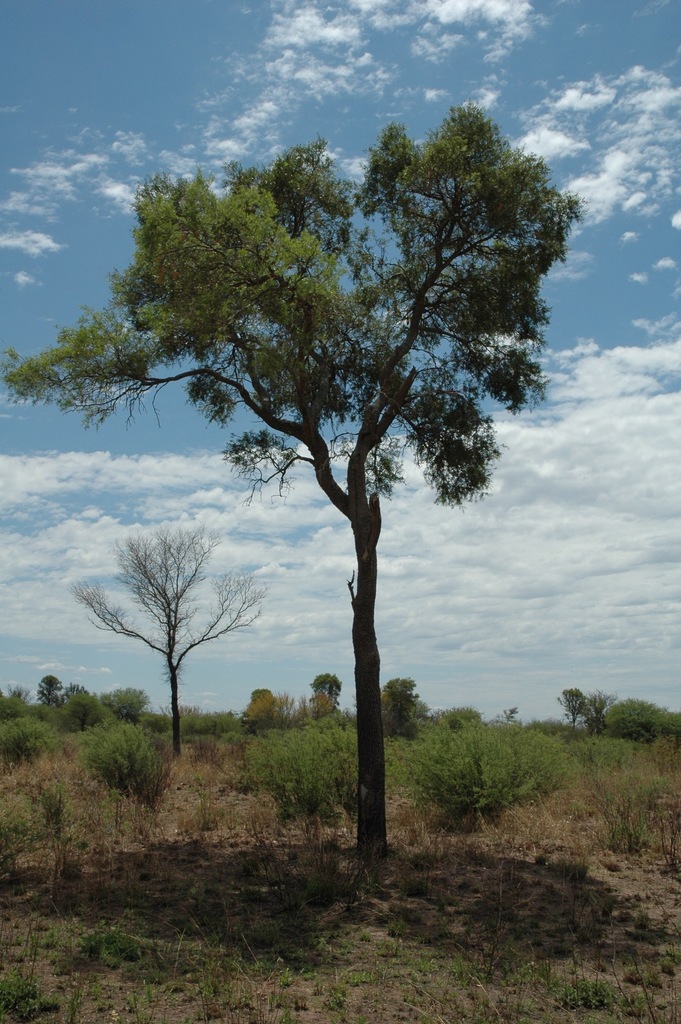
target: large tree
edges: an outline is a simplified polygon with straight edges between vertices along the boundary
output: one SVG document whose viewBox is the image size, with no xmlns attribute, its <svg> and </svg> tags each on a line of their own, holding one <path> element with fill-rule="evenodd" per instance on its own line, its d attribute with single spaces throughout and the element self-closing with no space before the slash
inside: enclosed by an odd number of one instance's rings
<svg viewBox="0 0 681 1024">
<path fill-rule="evenodd" d="M 119 570 L 116 578 L 146 620 L 146 624 L 139 624 L 131 610 L 118 603 L 98 584 L 79 582 L 73 588 L 74 597 L 91 612 L 93 622 L 98 628 L 139 640 L 163 656 L 170 686 L 173 748 L 175 756 L 181 752 L 179 690 L 180 671 L 188 654 L 199 646 L 252 624 L 259 614 L 265 590 L 258 588 L 252 575 L 239 572 L 229 572 L 212 578 L 212 604 L 201 608 L 201 589 L 207 578 L 208 561 L 221 538 L 201 528 L 175 528 L 161 527 L 149 533 L 132 534 L 115 546 L 115 558 Z"/>
<path fill-rule="evenodd" d="M 514 413 L 542 397 L 545 382 L 539 360 L 549 311 L 539 292 L 543 276 L 566 255 L 569 229 L 579 214 L 578 198 L 555 189 L 544 161 L 511 147 L 479 107 L 453 108 L 441 126 L 417 144 L 398 123 L 387 126 L 368 155 L 363 181 L 356 188 L 338 173 L 321 140 L 287 150 L 265 167 L 229 166 L 222 189 L 199 173 L 192 181 L 157 176 L 140 187 L 136 201 L 135 257 L 129 269 L 112 277 L 112 302 L 104 312 L 87 312 L 75 328 L 62 330 L 56 347 L 25 361 L 10 352 L 4 379 L 16 398 L 55 402 L 63 409 L 80 411 L 87 422 L 99 422 L 121 406 L 133 413 L 144 399 L 174 381 L 185 385 L 191 402 L 210 420 L 226 426 L 242 408 L 263 427 L 245 431 L 228 443 L 225 457 L 256 483 L 277 478 L 282 486 L 295 463 L 309 464 L 322 491 L 351 525 L 357 561 L 350 581 L 359 751 L 358 840 L 360 847 L 387 849 L 379 653 L 375 630 L 380 501 L 401 479 L 401 455 L 409 448 L 442 503 L 457 505 L 485 493 L 498 453 L 492 411 L 495 403 Z"/>
</svg>

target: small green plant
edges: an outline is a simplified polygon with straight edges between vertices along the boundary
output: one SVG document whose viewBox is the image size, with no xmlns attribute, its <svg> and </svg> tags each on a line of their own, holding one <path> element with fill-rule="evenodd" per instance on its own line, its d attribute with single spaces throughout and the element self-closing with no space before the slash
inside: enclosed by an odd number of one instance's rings
<svg viewBox="0 0 681 1024">
<path fill-rule="evenodd" d="M 59 1006 L 58 1001 L 42 995 L 37 984 L 32 978 L 23 976 L 17 970 L 11 970 L 0 979 L 0 1013 L 7 1013 L 19 1021 L 30 1021 L 44 1013 L 56 1010 Z"/>
<path fill-rule="evenodd" d="M 143 955 L 143 946 L 139 939 L 126 933 L 117 927 L 101 927 L 82 938 L 80 944 L 80 949 L 83 954 L 90 959 L 95 959 L 110 967 L 117 967 L 126 962 L 137 962 L 141 960 Z"/>
<path fill-rule="evenodd" d="M 41 835 L 34 823 L 14 808 L 9 807 L 0 812 L 0 878 L 10 874 L 15 870 L 17 860 L 20 855 L 40 845 Z"/>
<path fill-rule="evenodd" d="M 53 876 L 54 881 L 64 872 L 68 850 L 74 843 L 73 820 L 69 797 L 62 783 L 54 783 L 45 787 L 38 797 L 35 810 L 37 826 L 42 833 L 45 844 L 51 849 L 54 861 Z"/>
<path fill-rule="evenodd" d="M 443 725 L 428 731 L 415 747 L 411 762 L 412 786 L 420 797 L 434 804 L 453 822 L 495 814 L 507 807 L 552 791 L 560 784 L 567 770 L 566 756 L 560 741 L 517 725 L 499 726 L 465 726 L 457 731 Z"/>
<path fill-rule="evenodd" d="M 351 814 L 356 804 L 356 736 L 352 730 L 324 721 L 311 723 L 303 729 L 269 734 L 252 742 L 246 751 L 246 779 L 251 785 L 269 792 L 274 799 L 279 816 L 283 821 L 299 817 L 317 818 L 322 821 L 334 821 L 341 809 Z"/>
<path fill-rule="evenodd" d="M 118 723 L 114 725 L 96 727 L 85 734 L 83 744 L 83 761 L 88 771 L 112 789 L 134 799 L 144 806 L 155 809 L 159 806 L 169 785 L 171 768 L 170 759 L 140 727 L 126 723 Z"/>
<path fill-rule="evenodd" d="M 552 869 L 563 878 L 568 881 L 575 883 L 579 883 L 585 881 L 587 877 L 589 869 L 588 861 L 580 857 L 560 857 L 551 862 Z"/>
<path fill-rule="evenodd" d="M 582 1008 L 587 1009 L 610 1009 L 616 1001 L 616 994 L 611 985 L 604 981 L 596 979 L 579 978 L 563 986 L 559 993 L 558 1002 L 564 1008 L 574 1010 Z"/>
<path fill-rule="evenodd" d="M 650 844 L 651 834 L 649 823 L 649 795 L 645 790 L 623 786 L 617 790 L 605 793 L 602 800 L 602 811 L 605 823 L 605 846 L 614 852 L 625 853 L 638 853 Z"/>
<path fill-rule="evenodd" d="M 43 722 L 33 718 L 22 717 L 8 720 L 0 724 L 0 759 L 5 765 L 12 766 L 35 760 L 40 754 L 53 749 L 56 745 L 56 736 L 53 730 Z"/>
</svg>

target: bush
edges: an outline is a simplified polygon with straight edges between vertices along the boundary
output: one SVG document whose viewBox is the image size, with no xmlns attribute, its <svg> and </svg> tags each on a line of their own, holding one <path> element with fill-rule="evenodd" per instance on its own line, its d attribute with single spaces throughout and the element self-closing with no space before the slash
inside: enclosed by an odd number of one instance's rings
<svg viewBox="0 0 681 1024">
<path fill-rule="evenodd" d="M 169 755 L 155 745 L 152 739 L 138 727 L 127 723 L 119 723 L 109 726 L 98 726 L 86 733 L 83 739 L 83 763 L 90 773 L 111 788 L 151 808 L 156 808 L 160 803 L 169 784 L 171 764 Z"/>
<path fill-rule="evenodd" d="M 182 723 L 183 737 L 186 742 L 194 736 L 233 739 L 242 738 L 243 730 L 240 718 L 235 713 L 231 712 L 190 713 L 183 715 Z"/>
<path fill-rule="evenodd" d="M 12 720 L 28 715 L 29 708 L 25 701 L 16 696 L 6 697 L 0 696 L 0 722 Z"/>
<path fill-rule="evenodd" d="M 24 815 L 12 808 L 4 808 L 0 814 L 0 878 L 13 872 L 18 858 L 21 854 L 32 850 L 40 844 L 41 836 L 39 829 Z"/>
<path fill-rule="evenodd" d="M 16 970 L 11 970 L 0 981 L 0 1013 L 4 1021 L 4 1012 L 12 1014 L 14 1018 L 23 1021 L 28 1021 L 41 1016 L 45 1013 L 55 1011 L 60 1007 L 57 1000 L 43 996 L 37 984 L 32 978 L 23 976 Z"/>
<path fill-rule="evenodd" d="M 7 720 L 0 725 L 0 760 L 7 765 L 15 765 L 20 763 L 34 760 L 39 754 L 55 748 L 56 743 L 56 737 L 52 729 L 44 723 L 36 719 L 25 717 Z"/>
<path fill-rule="evenodd" d="M 662 733 L 668 712 L 664 709 L 650 702 L 639 699 L 632 698 L 620 701 L 612 706 L 608 711 L 606 717 L 606 730 L 608 735 L 616 738 L 627 739 L 635 742 L 650 743 Z"/>
<path fill-rule="evenodd" d="M 570 745 L 569 753 L 582 768 L 594 773 L 602 771 L 609 773 L 616 769 L 624 768 L 632 764 L 637 752 L 635 746 L 629 741 L 599 736 L 581 739 Z"/>
<path fill-rule="evenodd" d="M 276 804 L 279 816 L 284 820 L 299 817 L 315 817 L 321 820 L 333 820 L 341 808 L 351 814 L 356 810 L 357 740 L 354 731 L 323 721 L 311 723 L 303 729 L 270 734 L 251 743 L 246 750 L 246 778 L 249 783 L 270 793 Z"/>
<path fill-rule="evenodd" d="M 567 760 L 562 745 L 552 738 L 516 725 L 494 727 L 474 726 L 454 731 L 445 724 L 429 731 L 414 749 L 411 765 L 412 785 L 418 795 L 439 808 L 451 822 L 461 822 L 474 816 L 494 815 L 509 806 L 551 791 L 560 784 L 567 772 Z"/>
</svg>

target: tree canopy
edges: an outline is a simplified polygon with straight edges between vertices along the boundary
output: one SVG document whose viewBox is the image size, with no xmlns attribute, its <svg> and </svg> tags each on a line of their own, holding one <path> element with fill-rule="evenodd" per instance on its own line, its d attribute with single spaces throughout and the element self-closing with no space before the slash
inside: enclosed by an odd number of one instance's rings
<svg viewBox="0 0 681 1024">
<path fill-rule="evenodd" d="M 86 311 L 77 326 L 61 331 L 55 348 L 25 360 L 9 352 L 4 380 L 16 398 L 55 402 L 64 410 L 78 410 L 87 422 L 99 423 L 121 406 L 133 414 L 144 400 L 172 382 L 184 384 L 190 400 L 209 420 L 227 426 L 242 409 L 260 422 L 257 429 L 244 429 L 226 443 L 225 457 L 256 486 L 272 479 L 284 487 L 294 464 L 308 464 L 325 495 L 351 524 L 357 563 L 349 585 L 352 606 L 359 749 L 358 844 L 386 850 L 384 777 L 379 654 L 374 624 L 381 501 L 402 479 L 402 455 L 409 449 L 441 502 L 456 505 L 486 493 L 498 452 L 493 415 L 495 403 L 514 413 L 542 398 L 545 382 L 540 360 L 549 311 L 541 295 L 541 281 L 555 262 L 565 259 L 570 228 L 579 215 L 579 199 L 555 188 L 543 160 L 512 147 L 481 109 L 467 105 L 452 109 L 440 127 L 416 143 L 399 123 L 387 126 L 368 155 L 363 180 L 356 186 L 339 174 L 322 140 L 291 148 L 263 167 L 228 166 L 222 188 L 199 172 L 191 181 L 158 175 L 140 187 L 136 201 L 135 255 L 129 268 L 112 276 L 112 303 L 103 311 Z"/>
</svg>

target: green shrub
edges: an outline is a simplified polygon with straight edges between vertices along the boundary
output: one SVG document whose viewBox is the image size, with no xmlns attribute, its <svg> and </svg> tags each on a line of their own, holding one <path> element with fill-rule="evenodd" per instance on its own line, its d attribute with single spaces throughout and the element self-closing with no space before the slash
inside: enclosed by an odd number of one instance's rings
<svg viewBox="0 0 681 1024">
<path fill-rule="evenodd" d="M 614 770 L 623 768 L 631 765 L 637 753 L 634 744 L 627 740 L 599 736 L 583 738 L 570 745 L 569 754 L 574 757 L 579 766 L 590 772 L 597 773 L 602 771 L 608 774 Z"/>
<path fill-rule="evenodd" d="M 582 1008 L 591 1009 L 610 1009 L 616 1001 L 616 992 L 606 981 L 581 978 L 569 984 L 564 985 L 559 994 L 558 1003 L 564 1008 L 574 1010 Z"/>
<path fill-rule="evenodd" d="M 156 746 L 150 736 L 138 727 L 127 723 L 117 723 L 93 728 L 83 736 L 83 761 L 87 771 L 111 788 L 151 808 L 156 808 L 160 803 L 169 784 L 171 765 L 168 754 Z"/>
<path fill-rule="evenodd" d="M 153 712 L 146 712 L 141 715 L 139 724 L 148 732 L 158 736 L 165 736 L 170 737 L 172 734 L 172 720 L 168 714 Z"/>
<path fill-rule="evenodd" d="M 29 708 L 25 701 L 16 696 L 6 697 L 0 695 L 0 723 L 22 717 L 28 714 Z"/>
<path fill-rule="evenodd" d="M 185 742 L 195 736 L 234 739 L 240 738 L 244 735 L 240 718 L 234 712 L 216 712 L 214 713 L 190 713 L 183 715 L 182 721 L 183 737 Z"/>
<path fill-rule="evenodd" d="M 468 727 L 455 731 L 445 725 L 429 731 L 415 748 L 411 765 L 412 785 L 418 796 L 436 805 L 451 822 L 460 822 L 473 816 L 493 815 L 507 807 L 551 791 L 557 787 L 566 775 L 567 761 L 562 744 L 552 738 L 516 725 L 492 727 Z"/>
<path fill-rule="evenodd" d="M 669 787 L 668 781 L 663 778 L 653 778 L 644 784 L 636 774 L 625 773 L 614 779 L 600 780 L 598 799 L 603 815 L 605 824 L 605 846 L 614 852 L 637 853 L 651 845 L 653 820 Z"/>
<path fill-rule="evenodd" d="M 626 739 L 641 743 L 650 743 L 662 733 L 667 715 L 667 710 L 645 700 L 630 698 L 616 703 L 607 712 L 605 721 L 607 734 L 616 738 Z"/>
<path fill-rule="evenodd" d="M 56 1000 L 46 997 L 41 994 L 37 984 L 32 978 L 24 977 L 15 969 L 0 978 L 0 1014 L 9 1013 L 16 1019 L 20 1021 L 28 1021 L 40 1016 L 44 1013 L 54 1011 L 59 1008 L 59 1004 Z"/>
<path fill-rule="evenodd" d="M 19 811 L 11 807 L 5 807 L 0 814 L 0 878 L 13 872 L 15 868 L 17 859 L 21 854 L 36 847 L 42 841 L 42 836 L 38 827 Z"/>
<path fill-rule="evenodd" d="M 139 939 L 123 931 L 116 926 L 109 928 L 103 926 L 80 939 L 80 949 L 83 954 L 90 959 L 96 959 L 107 966 L 115 968 L 126 962 L 138 962 L 142 959 L 143 951 L 143 945 Z"/>
<path fill-rule="evenodd" d="M 356 809 L 357 743 L 355 732 L 321 720 L 310 724 L 303 729 L 269 734 L 252 742 L 245 751 L 245 776 L 251 785 L 269 792 L 275 801 L 279 815 L 284 820 L 299 817 L 315 817 L 321 820 L 333 820 L 341 808 L 352 814 Z"/>
<path fill-rule="evenodd" d="M 56 746 L 56 736 L 51 728 L 39 720 L 27 717 L 22 717 L 3 722 L 0 726 L 0 760 L 7 765 L 13 765 L 33 760 L 42 753 L 52 749 Z"/>
</svg>

